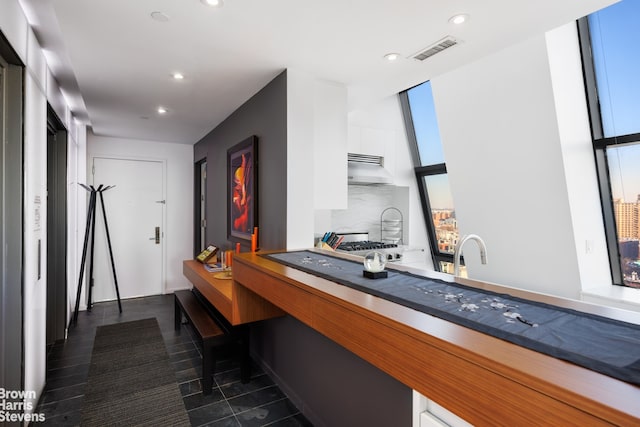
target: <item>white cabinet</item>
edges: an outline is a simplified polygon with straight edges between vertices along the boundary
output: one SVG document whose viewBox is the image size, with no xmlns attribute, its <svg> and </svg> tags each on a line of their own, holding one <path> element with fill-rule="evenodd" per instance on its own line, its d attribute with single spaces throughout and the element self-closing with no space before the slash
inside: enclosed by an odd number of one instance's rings
<svg viewBox="0 0 640 427">
<path fill-rule="evenodd" d="M 474 426 L 426 397 L 414 390 L 413 393 L 413 427 L 472 427 Z"/>
<path fill-rule="evenodd" d="M 349 112 L 348 142 L 348 153 L 364 154 L 384 157 L 385 167 L 394 177 L 398 171 L 396 164 L 400 165 L 400 171 L 404 168 L 412 170 L 412 166 L 403 118 L 398 96 L 394 95 L 380 100 L 366 109 L 355 110 Z"/>
<path fill-rule="evenodd" d="M 299 218 L 313 218 L 312 209 L 347 209 L 347 91 L 344 85 L 317 79 L 311 74 L 293 69 L 287 69 L 287 186 L 288 198 L 304 208 L 291 207 L 297 212 L 288 212 Z"/>
<path fill-rule="evenodd" d="M 319 209 L 347 209 L 347 92 L 345 86 L 337 83 L 315 80 L 314 85 L 313 110 L 313 143 L 314 173 L 314 208 Z"/>
</svg>

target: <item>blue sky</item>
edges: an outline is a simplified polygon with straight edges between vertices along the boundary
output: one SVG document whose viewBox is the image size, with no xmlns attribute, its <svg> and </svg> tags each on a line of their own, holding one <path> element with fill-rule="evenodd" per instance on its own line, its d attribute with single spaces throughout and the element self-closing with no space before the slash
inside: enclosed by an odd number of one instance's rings
<svg viewBox="0 0 640 427">
<path fill-rule="evenodd" d="M 411 89 L 408 93 L 416 135 L 422 165 L 428 165 L 444 163 L 444 157 L 434 104 L 431 86 L 430 82 L 426 82 Z"/>
<path fill-rule="evenodd" d="M 594 59 L 597 75 L 600 104 L 606 136 L 626 135 L 640 132 L 640 79 L 638 75 L 640 68 L 640 26 L 638 22 L 640 18 L 640 0 L 624 0 L 600 11 L 590 16 L 590 26 Z"/>
<path fill-rule="evenodd" d="M 445 163 L 441 140 L 430 82 L 426 82 L 409 90 L 408 95 L 412 113 L 420 157 L 422 165 L 429 165 Z M 443 209 L 453 209 L 454 205 L 451 194 L 447 175 L 433 175 L 425 178 L 431 206 L 432 210 Z"/>
<path fill-rule="evenodd" d="M 598 92 L 605 136 L 610 137 L 640 133 L 640 26 L 637 22 L 640 18 L 640 0 L 624 0 L 589 16 L 594 61 L 596 69 Z M 635 201 L 640 193 L 640 145 L 611 148 L 607 150 L 613 196 L 629 202 Z"/>
</svg>

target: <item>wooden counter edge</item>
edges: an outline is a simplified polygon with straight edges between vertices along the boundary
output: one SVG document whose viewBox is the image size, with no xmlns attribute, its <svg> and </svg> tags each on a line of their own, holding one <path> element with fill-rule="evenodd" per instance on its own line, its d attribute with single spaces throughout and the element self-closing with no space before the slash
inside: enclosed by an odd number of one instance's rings
<svg viewBox="0 0 640 427">
<path fill-rule="evenodd" d="M 183 274 L 196 289 L 228 320 L 231 322 L 233 318 L 232 307 L 232 299 L 231 282 L 227 284 L 223 282 L 223 285 L 228 288 L 227 293 L 220 289 L 213 277 L 213 273 L 207 272 L 202 264 L 195 260 L 183 260 Z"/>
<path fill-rule="evenodd" d="M 428 335 L 414 328 L 345 301 L 311 287 L 298 280 L 306 274 L 279 264 L 250 254 L 236 260 L 236 262 L 312 294 L 341 307 L 373 320 L 406 335 L 412 339 L 422 341 L 445 351 L 458 358 L 464 359 L 490 372 L 537 391 L 541 396 L 545 395 L 598 419 L 616 424 L 623 424 L 631 420 L 638 422 L 640 413 L 634 401 L 640 394 L 640 388 L 586 369 L 503 341 L 456 325 L 451 326 L 467 339 L 478 342 L 498 340 L 500 346 L 519 357 L 524 357 L 532 362 L 534 368 L 526 370 L 524 361 L 517 366 L 510 366 L 467 348 L 466 344 L 451 342 Z M 549 379 L 535 373 L 544 371 L 550 365 L 553 371 L 561 372 L 568 371 L 563 377 L 568 379 L 568 385 L 563 384 L 561 379 Z M 405 378 L 380 366 L 374 362 L 372 363 L 411 387 L 421 391 L 418 383 L 407 384 Z M 348 342 L 339 343 L 353 351 Z M 295 280 L 286 275 L 294 270 Z M 289 313 L 295 317 L 299 317 L 300 313 Z M 314 277 L 313 282 L 325 280 Z M 306 322 L 309 326 L 314 327 L 313 323 Z M 580 389 L 582 384 L 586 390 Z"/>
<path fill-rule="evenodd" d="M 232 324 L 236 325 L 271 319 L 287 315 L 284 311 L 253 291 L 233 280 L 233 290 L 232 307 L 233 319 Z"/>
</svg>

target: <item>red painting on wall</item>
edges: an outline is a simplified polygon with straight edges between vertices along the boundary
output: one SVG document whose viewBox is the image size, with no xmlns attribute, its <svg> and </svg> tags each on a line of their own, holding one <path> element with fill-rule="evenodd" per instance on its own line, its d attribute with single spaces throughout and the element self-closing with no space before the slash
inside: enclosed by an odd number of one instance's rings
<svg viewBox="0 0 640 427">
<path fill-rule="evenodd" d="M 251 136 L 227 150 L 227 164 L 228 208 L 227 223 L 228 237 L 232 240 L 251 240 L 251 235 L 257 224 L 257 137 Z"/>
</svg>

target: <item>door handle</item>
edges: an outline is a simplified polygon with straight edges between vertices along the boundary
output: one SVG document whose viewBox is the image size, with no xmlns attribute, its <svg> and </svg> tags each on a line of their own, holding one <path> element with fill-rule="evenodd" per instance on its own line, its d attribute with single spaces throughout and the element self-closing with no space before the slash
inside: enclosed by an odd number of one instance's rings
<svg viewBox="0 0 640 427">
<path fill-rule="evenodd" d="M 155 228 L 155 237 L 152 237 L 148 239 L 150 240 L 154 240 L 155 242 L 155 244 L 160 244 L 160 227 L 158 226 L 156 227 Z"/>
</svg>

